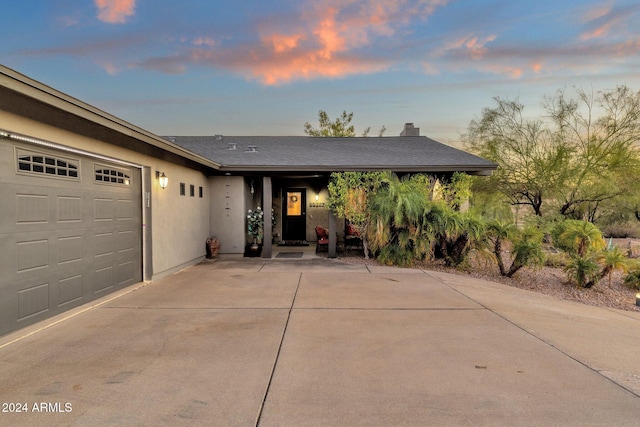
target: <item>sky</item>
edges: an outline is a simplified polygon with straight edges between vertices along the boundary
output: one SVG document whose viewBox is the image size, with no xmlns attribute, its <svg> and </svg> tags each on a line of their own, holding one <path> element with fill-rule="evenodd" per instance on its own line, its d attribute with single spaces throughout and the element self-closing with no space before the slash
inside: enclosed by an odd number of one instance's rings
<svg viewBox="0 0 640 427">
<path fill-rule="evenodd" d="M 528 115 L 542 115 L 542 101 L 563 89 L 579 88 L 596 93 L 624 85 L 640 91 L 640 3 L 636 0 L 533 0 L 252 0 L 4 0 L 0 33 L 0 63 L 6 66 L 158 135 L 302 135 L 305 121 L 317 125 L 318 111 L 323 109 L 333 119 L 345 111 L 354 113 L 353 123 L 358 133 L 370 126 L 374 135 L 384 125 L 388 136 L 399 135 L 405 123 L 413 123 L 426 136 L 456 146 L 472 120 L 480 117 L 483 109 L 494 105 L 494 97 L 521 101 Z"/>
</svg>

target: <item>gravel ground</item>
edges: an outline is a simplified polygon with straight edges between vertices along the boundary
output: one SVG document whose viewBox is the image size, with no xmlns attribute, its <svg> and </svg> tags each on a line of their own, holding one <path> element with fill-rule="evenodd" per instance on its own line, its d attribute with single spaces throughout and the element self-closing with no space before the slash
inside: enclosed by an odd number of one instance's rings
<svg viewBox="0 0 640 427">
<path fill-rule="evenodd" d="M 635 297 L 636 291 L 625 286 L 623 282 L 625 274 L 620 272 L 614 272 L 610 287 L 606 278 L 590 289 L 581 288 L 567 283 L 566 275 L 561 268 L 546 267 L 532 268 L 523 268 L 511 278 L 507 278 L 500 275 L 497 265 L 486 257 L 472 256 L 468 267 L 458 269 L 446 267 L 441 263 L 433 262 L 416 262 L 414 268 L 437 270 L 449 273 L 480 278 L 527 290 L 542 293 L 560 299 L 575 301 L 590 305 L 613 308 L 630 311 L 640 311 L 640 307 L 635 306 Z M 352 264 L 377 265 L 377 260 L 365 260 L 362 256 L 349 255 L 339 257 L 340 261 Z M 619 246 L 626 248 L 628 242 L 624 241 Z"/>
</svg>

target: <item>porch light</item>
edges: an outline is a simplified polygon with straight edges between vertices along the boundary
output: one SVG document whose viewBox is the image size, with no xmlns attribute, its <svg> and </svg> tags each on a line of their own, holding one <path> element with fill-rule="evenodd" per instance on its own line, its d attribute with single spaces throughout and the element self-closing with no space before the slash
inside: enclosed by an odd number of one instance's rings
<svg viewBox="0 0 640 427">
<path fill-rule="evenodd" d="M 156 171 L 156 176 L 159 182 L 159 184 L 162 189 L 166 188 L 168 184 L 168 178 L 165 174 L 165 173 L 160 171 Z"/>
<path fill-rule="evenodd" d="M 319 199 L 319 194 L 316 194 L 315 197 L 315 201 L 318 201 Z"/>
</svg>

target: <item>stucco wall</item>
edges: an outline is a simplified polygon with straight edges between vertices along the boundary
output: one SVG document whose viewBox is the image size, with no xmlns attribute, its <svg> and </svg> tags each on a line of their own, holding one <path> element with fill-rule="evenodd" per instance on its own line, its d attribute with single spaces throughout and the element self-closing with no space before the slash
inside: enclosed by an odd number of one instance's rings
<svg viewBox="0 0 640 427">
<path fill-rule="evenodd" d="M 209 217 L 210 191 L 208 178 L 201 172 L 98 140 L 83 136 L 0 110 L 0 128 L 8 131 L 83 150 L 95 154 L 103 155 L 148 167 L 151 173 L 150 198 L 151 224 L 146 224 L 147 229 L 151 229 L 152 261 L 152 278 L 157 278 L 199 261 L 205 256 L 205 241 L 209 234 Z M 156 170 L 164 171 L 169 179 L 168 187 L 163 190 L 159 186 L 154 174 Z M 179 182 L 186 183 L 186 196 L 179 196 Z M 189 197 L 189 185 L 195 185 L 195 197 Z M 199 198 L 199 186 L 203 187 L 203 198 Z"/>
<path fill-rule="evenodd" d="M 211 235 L 217 237 L 220 242 L 220 253 L 231 254 L 239 254 L 244 253 L 245 241 L 246 231 L 245 233 L 246 200 L 245 189 L 246 185 L 243 177 L 237 176 L 215 176 L 209 178 L 210 198 L 210 209 L 211 213 L 210 222 Z"/>
</svg>

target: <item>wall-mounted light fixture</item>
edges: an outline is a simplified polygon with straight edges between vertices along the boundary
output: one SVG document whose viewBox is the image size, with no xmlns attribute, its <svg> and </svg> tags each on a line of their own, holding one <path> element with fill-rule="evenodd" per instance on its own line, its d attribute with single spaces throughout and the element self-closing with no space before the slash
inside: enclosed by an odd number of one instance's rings
<svg viewBox="0 0 640 427">
<path fill-rule="evenodd" d="M 319 194 L 316 193 L 315 197 L 315 201 L 318 201 L 319 199 Z"/>
<path fill-rule="evenodd" d="M 158 180 L 159 184 L 162 189 L 166 188 L 168 184 L 168 178 L 165 174 L 165 173 L 160 171 L 156 171 L 156 177 Z"/>
</svg>

